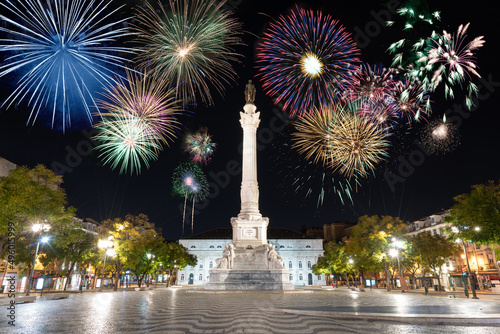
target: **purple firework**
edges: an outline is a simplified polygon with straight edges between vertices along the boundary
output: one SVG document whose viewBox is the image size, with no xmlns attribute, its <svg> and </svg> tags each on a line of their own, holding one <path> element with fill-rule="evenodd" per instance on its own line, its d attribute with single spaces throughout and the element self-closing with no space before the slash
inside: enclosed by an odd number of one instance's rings
<svg viewBox="0 0 500 334">
<path fill-rule="evenodd" d="M 258 52 L 257 68 L 266 94 L 275 98 L 275 103 L 283 103 L 285 108 L 291 115 L 309 113 L 316 107 L 321 109 L 330 105 L 343 85 L 352 67 L 359 62 L 359 51 L 352 39 L 350 33 L 346 32 L 344 27 L 330 16 L 318 11 L 299 9 L 298 7 L 287 16 L 280 16 L 275 23 L 271 23 L 257 48 Z"/>
</svg>

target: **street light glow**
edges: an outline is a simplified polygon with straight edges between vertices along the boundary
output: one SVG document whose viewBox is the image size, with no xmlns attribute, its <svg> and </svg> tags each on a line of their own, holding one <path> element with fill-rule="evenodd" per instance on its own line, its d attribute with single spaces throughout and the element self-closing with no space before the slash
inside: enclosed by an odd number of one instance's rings
<svg viewBox="0 0 500 334">
<path fill-rule="evenodd" d="M 49 238 L 50 237 L 45 236 L 43 238 L 42 236 L 41 242 L 45 243 L 48 242 Z"/>
</svg>

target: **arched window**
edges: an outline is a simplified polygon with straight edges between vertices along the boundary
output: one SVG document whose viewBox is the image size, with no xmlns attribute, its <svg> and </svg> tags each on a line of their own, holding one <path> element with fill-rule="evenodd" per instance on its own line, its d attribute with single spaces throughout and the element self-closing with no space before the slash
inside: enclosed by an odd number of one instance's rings
<svg viewBox="0 0 500 334">
<path fill-rule="evenodd" d="M 180 280 L 183 281 L 184 281 L 184 274 L 181 274 L 181 276 Z"/>
<path fill-rule="evenodd" d="M 193 245 L 189 248 L 195 248 L 197 247 Z"/>
<path fill-rule="evenodd" d="M 212 245 L 210 245 L 209 248 L 214 248 L 214 246 Z"/>
<path fill-rule="evenodd" d="M 222 248 L 222 246 L 220 245 L 218 245 L 217 248 Z"/>
<path fill-rule="evenodd" d="M 292 268 L 292 261 L 289 261 L 289 268 Z"/>
<path fill-rule="evenodd" d="M 299 269 L 302 269 L 302 263 L 300 260 L 298 263 Z"/>
<path fill-rule="evenodd" d="M 299 275 L 299 280 L 302 281 L 303 280 L 303 276 L 301 272 Z"/>
<path fill-rule="evenodd" d="M 280 248 L 284 248 L 284 245 L 280 245 L 279 249 Z"/>
<path fill-rule="evenodd" d="M 210 261 L 209 266 L 210 269 L 214 268 L 213 267 L 213 261 Z"/>
<path fill-rule="evenodd" d="M 311 269 L 311 263 L 312 262 L 308 261 L 308 269 Z"/>
<path fill-rule="evenodd" d="M 311 248 L 311 246 L 310 245 L 306 245 L 306 248 Z"/>
</svg>

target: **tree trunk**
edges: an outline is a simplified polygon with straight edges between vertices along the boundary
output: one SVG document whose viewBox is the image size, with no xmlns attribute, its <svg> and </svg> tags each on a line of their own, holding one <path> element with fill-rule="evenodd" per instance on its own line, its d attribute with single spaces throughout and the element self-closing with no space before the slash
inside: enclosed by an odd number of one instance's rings
<svg viewBox="0 0 500 334">
<path fill-rule="evenodd" d="M 115 281 L 118 282 L 119 276 L 121 272 L 121 263 L 118 259 L 117 262 L 117 264 L 115 276 Z M 118 287 L 117 284 L 114 284 L 113 289 L 113 291 L 117 291 Z"/>
<path fill-rule="evenodd" d="M 73 266 L 73 264 L 70 260 L 70 264 L 67 274 L 67 280 L 65 282 L 64 286 L 63 291 L 65 291 L 67 290 L 67 286 L 71 278 L 71 275 L 73 271 L 74 264 Z M 101 283 L 102 285 L 102 282 Z"/>
<path fill-rule="evenodd" d="M 360 283 L 361 287 L 366 288 L 365 284 L 366 284 L 364 275 L 364 271 L 362 270 L 360 270 L 360 275 L 361 281 Z"/>
<path fill-rule="evenodd" d="M 385 272 L 386 283 L 386 287 L 387 291 L 390 291 L 390 280 L 388 271 L 387 267 L 387 263 L 384 258 L 383 260 Z"/>
</svg>

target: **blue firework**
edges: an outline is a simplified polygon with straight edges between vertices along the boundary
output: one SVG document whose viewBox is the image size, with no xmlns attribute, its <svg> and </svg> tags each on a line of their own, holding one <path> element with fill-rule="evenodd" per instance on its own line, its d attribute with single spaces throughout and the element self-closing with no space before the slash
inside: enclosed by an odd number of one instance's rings
<svg viewBox="0 0 500 334">
<path fill-rule="evenodd" d="M 7 34 L 0 39 L 0 51 L 2 55 L 2 64 L 0 68 L 0 78 L 13 81 L 16 86 L 2 105 L 9 107 L 22 101 L 26 103 L 30 112 L 28 122 L 35 123 L 38 117 L 51 116 L 51 126 L 64 129 L 71 126 L 71 120 L 86 118 L 92 123 L 92 113 L 99 110 L 93 109 L 95 105 L 94 96 L 105 84 L 112 84 L 121 68 L 125 66 L 127 59 L 122 55 L 135 52 L 131 49 L 116 45 L 118 39 L 129 34 L 128 29 L 123 24 L 128 18 L 114 19 L 120 8 L 110 9 L 111 1 L 79 0 L 50 0 L 46 1 L 28 0 L 4 0 L 0 4 L 3 14 L 0 14 L 0 31 Z"/>
<path fill-rule="evenodd" d="M 351 67 L 358 62 L 359 50 L 348 32 L 329 15 L 325 15 L 320 11 L 307 10 L 296 8 L 290 15 L 279 17 L 276 23 L 271 23 L 258 47 L 258 56 L 257 65 L 263 84 L 264 91 L 270 96 L 275 98 L 276 103 L 282 102 L 291 115 L 309 113 L 316 107 L 321 109 L 331 104 L 336 97 L 336 92 L 341 89 Z"/>
</svg>

